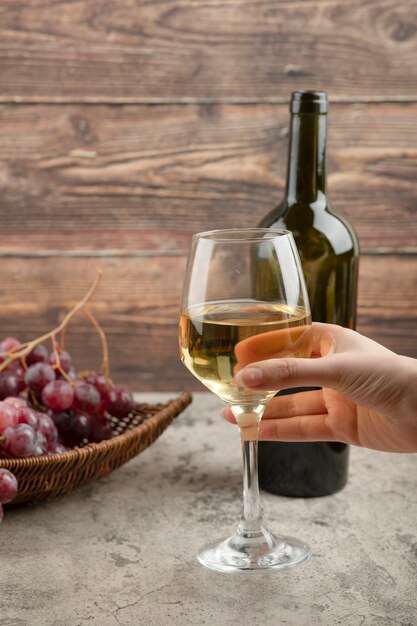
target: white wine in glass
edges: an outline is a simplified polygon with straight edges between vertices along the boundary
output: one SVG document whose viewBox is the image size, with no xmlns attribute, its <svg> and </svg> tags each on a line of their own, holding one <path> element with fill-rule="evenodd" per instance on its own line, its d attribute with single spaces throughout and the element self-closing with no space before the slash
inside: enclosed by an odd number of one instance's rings
<svg viewBox="0 0 417 626">
<path fill-rule="evenodd" d="M 244 480 L 242 517 L 235 533 L 228 539 L 203 547 L 198 554 L 199 562 L 212 569 L 227 572 L 289 568 L 301 563 L 309 558 L 310 552 L 306 545 L 295 540 L 273 536 L 262 524 L 257 473 L 257 444 L 259 425 L 267 403 L 279 390 L 251 390 L 238 385 L 235 374 L 248 365 L 270 358 L 309 357 L 312 347 L 311 320 L 309 304 L 299 258 L 291 233 L 266 229 L 231 229 L 194 234 L 184 282 L 179 329 L 180 356 L 189 371 L 230 407 L 240 428 L 243 454 L 243 474 Z"/>
</svg>

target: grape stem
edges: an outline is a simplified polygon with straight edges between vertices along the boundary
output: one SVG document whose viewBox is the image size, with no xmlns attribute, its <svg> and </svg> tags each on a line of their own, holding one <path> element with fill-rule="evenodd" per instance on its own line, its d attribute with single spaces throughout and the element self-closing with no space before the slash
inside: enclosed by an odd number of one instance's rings
<svg viewBox="0 0 417 626">
<path fill-rule="evenodd" d="M 80 309 L 84 307 L 91 297 L 97 288 L 102 278 L 102 271 L 98 270 L 94 283 L 82 300 L 77 303 L 67 314 L 59 325 L 55 329 L 31 341 L 24 343 L 16 350 L 9 354 L 8 358 L 0 364 L 0 372 L 6 368 L 9 364 L 18 359 L 23 359 L 39 344 L 49 339 L 53 339 L 56 335 L 64 330 L 70 321 Z"/>
<path fill-rule="evenodd" d="M 107 340 L 106 336 L 103 330 L 96 319 L 87 306 L 84 306 L 84 311 L 87 316 L 96 329 L 100 337 L 102 345 L 102 349 L 103 357 L 101 370 L 103 374 L 106 378 L 109 378 L 109 356 Z"/>
<path fill-rule="evenodd" d="M 53 346 L 54 352 L 56 359 L 56 368 L 66 381 L 72 386 L 74 385 L 74 382 L 63 368 L 61 362 L 59 346 L 57 341 L 55 333 L 51 335 L 51 339 Z"/>
</svg>

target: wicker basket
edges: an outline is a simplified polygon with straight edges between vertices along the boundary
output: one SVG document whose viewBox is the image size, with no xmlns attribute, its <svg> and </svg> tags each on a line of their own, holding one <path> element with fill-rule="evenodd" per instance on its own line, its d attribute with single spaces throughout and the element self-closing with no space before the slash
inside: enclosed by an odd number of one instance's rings
<svg viewBox="0 0 417 626">
<path fill-rule="evenodd" d="M 7 468 L 16 475 L 19 485 L 18 496 L 8 506 L 50 499 L 66 493 L 79 486 L 93 481 L 110 473 L 151 445 L 178 414 L 182 412 L 191 401 L 191 395 L 186 392 L 164 404 L 152 405 L 138 402 L 129 417 L 119 420 L 113 418 L 113 435 L 111 439 L 75 448 L 63 453 L 46 456 L 11 459 L 0 459 L 0 467 Z"/>
</svg>

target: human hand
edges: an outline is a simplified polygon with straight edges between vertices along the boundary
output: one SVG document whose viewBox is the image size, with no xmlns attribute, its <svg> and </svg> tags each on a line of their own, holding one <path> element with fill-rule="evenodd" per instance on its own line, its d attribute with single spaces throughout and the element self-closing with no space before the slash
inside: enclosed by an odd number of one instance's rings
<svg viewBox="0 0 417 626">
<path fill-rule="evenodd" d="M 299 441 L 339 441 L 349 444 L 380 450 L 396 452 L 417 452 L 417 360 L 395 354 L 376 342 L 352 330 L 329 324 L 313 323 L 313 353 L 310 359 L 293 358 L 264 360 L 247 366 L 236 375 L 236 383 L 252 389 L 280 389 L 305 386 L 322 386 L 322 390 L 304 392 L 273 398 L 268 404 L 260 425 L 259 440 Z M 228 421 L 235 422 L 231 409 L 226 409 L 224 415 Z"/>
</svg>

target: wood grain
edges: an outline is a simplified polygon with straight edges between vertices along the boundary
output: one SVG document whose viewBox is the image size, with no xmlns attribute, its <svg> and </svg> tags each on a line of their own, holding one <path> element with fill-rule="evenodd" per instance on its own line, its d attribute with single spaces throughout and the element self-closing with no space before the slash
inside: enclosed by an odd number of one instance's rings
<svg viewBox="0 0 417 626">
<path fill-rule="evenodd" d="M 358 329 L 397 351 L 417 357 L 417 188 L 415 175 L 417 164 L 417 2 L 386 0 L 228 0 L 118 0 L 5 0 L 0 7 L 0 190 L 2 280 L 0 286 L 0 335 L 17 334 L 23 341 L 50 329 L 84 293 L 100 265 L 106 275 L 93 306 L 108 335 L 115 379 L 138 390 L 202 388 L 177 360 L 177 321 L 180 287 L 191 233 L 204 229 L 254 225 L 280 201 L 285 183 L 289 119 L 287 102 L 293 89 L 326 88 L 331 98 L 328 162 L 330 196 L 335 207 L 349 217 L 359 236 L 362 252 Z M 67 337 L 79 368 L 98 367 L 99 340 L 87 321 L 81 317 Z"/>
<path fill-rule="evenodd" d="M 209 228 L 254 225 L 280 201 L 285 183 L 289 115 L 286 105 L 243 106 L 239 105 L 135 106 L 10 105 L 2 108 L 0 122 L 0 210 L 2 226 L 1 254 L 29 254 L 52 250 L 78 255 L 112 251 L 117 255 L 163 252 L 174 255 L 187 249 L 191 233 Z M 417 251 L 417 187 L 415 177 L 417 162 L 417 104 L 333 104 L 330 111 L 328 162 L 330 195 L 334 206 L 349 217 L 357 230 L 363 252 Z"/>
<path fill-rule="evenodd" d="M 180 388 L 182 367 L 178 361 L 177 330 L 180 292 L 186 257 L 152 257 L 148 259 L 75 259 L 58 257 L 48 262 L 43 259 L 2 259 L 2 281 L 0 297 L 0 336 L 15 335 L 22 341 L 38 336 L 55 327 L 73 305 L 82 298 L 94 280 L 98 267 L 103 271 L 103 280 L 91 303 L 91 309 L 108 335 L 112 374 L 116 380 L 128 382 L 135 389 L 169 388 Z M 101 349 L 98 335 L 87 319 L 81 314 L 76 317 L 68 332 L 66 342 L 79 369 L 99 368 L 101 361 Z"/>
<path fill-rule="evenodd" d="M 90 306 L 108 336 L 113 378 L 138 390 L 161 390 L 202 389 L 178 360 L 177 325 L 181 284 L 185 265 L 185 256 L 170 258 L 162 255 L 141 259 L 101 259 L 100 265 L 104 273 L 103 280 Z M 0 293 L 0 337 L 15 335 L 22 341 L 35 337 L 53 328 L 84 294 L 93 280 L 98 266 L 97 259 L 56 257 L 47 265 L 45 259 L 2 258 L 2 283 Z M 392 349 L 417 358 L 417 256 L 393 256 L 364 256 L 361 260 L 358 329 Z M 101 360 L 99 339 L 87 320 L 81 315 L 74 320 L 67 337 L 67 344 L 79 369 L 99 367 Z"/>
<path fill-rule="evenodd" d="M 336 98 L 415 98 L 417 7 L 415 1 L 375 0 L 282 0 L 208 0 L 204 3 L 193 0 L 127 0 L 94 2 L 86 0 L 57 1 L 51 0 L 7 0 L 0 6 L 0 68 L 2 101 L 31 102 L 53 101 L 60 102 L 140 102 L 176 99 L 286 99 L 292 89 L 325 87 Z"/>
<path fill-rule="evenodd" d="M 417 358 L 417 255 L 404 254 L 397 256 L 363 256 L 360 262 L 360 270 L 358 308 L 358 330 L 396 352 Z"/>
</svg>

